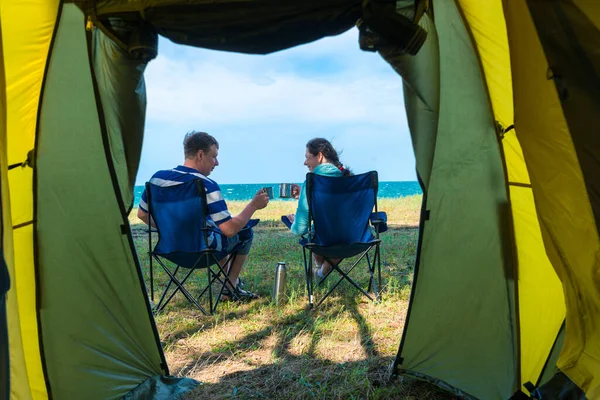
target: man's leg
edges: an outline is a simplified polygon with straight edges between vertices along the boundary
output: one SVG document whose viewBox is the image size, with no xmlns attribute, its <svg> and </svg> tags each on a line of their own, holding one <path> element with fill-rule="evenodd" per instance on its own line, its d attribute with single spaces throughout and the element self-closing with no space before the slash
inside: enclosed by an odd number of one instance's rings
<svg viewBox="0 0 600 400">
<path fill-rule="evenodd" d="M 240 246 L 240 239 L 238 235 L 228 239 L 228 246 L 227 253 L 231 254 L 235 249 L 236 255 L 232 263 L 231 259 L 227 265 L 223 267 L 224 271 L 228 273 L 230 282 L 228 282 L 227 287 L 231 290 L 238 290 L 238 294 L 245 295 L 253 298 L 257 297 L 253 293 L 239 290 L 238 284 L 241 271 L 248 257 L 252 244 L 253 235 L 251 231 L 245 234 L 245 239 Z M 232 282 L 235 288 L 230 287 Z M 224 259 L 219 262 L 222 262 L 226 259 Z"/>
<path fill-rule="evenodd" d="M 248 254 L 237 254 L 233 263 L 228 263 L 228 269 L 225 269 L 226 272 L 228 272 L 230 280 L 235 285 L 237 285 L 239 276 L 243 267 L 245 263 L 248 258 Z"/>
</svg>

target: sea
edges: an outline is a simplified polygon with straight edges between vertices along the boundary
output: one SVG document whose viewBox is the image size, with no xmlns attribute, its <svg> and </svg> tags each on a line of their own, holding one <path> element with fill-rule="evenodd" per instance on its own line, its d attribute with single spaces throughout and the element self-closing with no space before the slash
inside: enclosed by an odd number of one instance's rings
<svg viewBox="0 0 600 400">
<path fill-rule="evenodd" d="M 221 191 L 225 200 L 250 200 L 256 193 L 260 189 L 266 187 L 273 187 L 275 199 L 286 201 L 292 201 L 289 198 L 279 199 L 279 183 L 265 183 L 253 184 L 220 184 Z M 414 195 L 422 194 L 420 186 L 417 181 L 383 181 L 379 183 L 378 198 L 396 198 Z M 135 186 L 134 193 L 134 207 L 138 206 L 144 186 Z"/>
</svg>

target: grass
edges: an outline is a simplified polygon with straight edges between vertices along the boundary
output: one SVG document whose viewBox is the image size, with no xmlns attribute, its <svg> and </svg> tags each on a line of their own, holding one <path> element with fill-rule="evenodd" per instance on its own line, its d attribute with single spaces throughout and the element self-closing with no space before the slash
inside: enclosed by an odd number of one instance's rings
<svg viewBox="0 0 600 400">
<path fill-rule="evenodd" d="M 317 310 L 308 310 L 301 247 L 279 220 L 280 215 L 294 213 L 294 202 L 272 201 L 267 209 L 259 211 L 255 216 L 262 221 L 255 230 L 255 238 L 252 251 L 243 273 L 247 286 L 261 295 L 260 299 L 247 304 L 221 303 L 215 316 L 209 317 L 203 315 L 178 294 L 164 310 L 155 318 L 171 374 L 190 377 L 203 382 L 186 399 L 452 399 L 451 395 L 432 385 L 402 377 L 390 380 L 390 366 L 397 352 L 406 314 L 417 241 L 420 195 L 401 199 L 382 199 L 379 209 L 387 211 L 391 229 L 382 236 L 382 275 L 384 284 L 380 303 L 372 303 L 344 282 Z M 277 305 L 270 301 L 275 266 L 279 260 L 287 263 L 287 302 Z M 144 273 L 148 275 L 147 239 L 143 225 L 131 217 L 132 228 Z M 202 270 L 187 282 L 192 290 L 204 282 Z M 366 268 L 356 269 L 352 275 L 359 282 L 367 282 Z M 232 201 L 228 207 L 235 214 L 246 204 Z M 156 273 L 159 288 L 167 282 L 165 273 Z"/>
</svg>

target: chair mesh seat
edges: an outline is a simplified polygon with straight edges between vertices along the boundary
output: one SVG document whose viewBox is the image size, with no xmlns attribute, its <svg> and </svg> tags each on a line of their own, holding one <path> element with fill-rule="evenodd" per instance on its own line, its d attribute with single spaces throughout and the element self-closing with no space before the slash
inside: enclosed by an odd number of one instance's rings
<svg viewBox="0 0 600 400">
<path fill-rule="evenodd" d="M 363 174 L 339 177 L 324 176 L 311 173 L 307 173 L 306 188 L 309 212 L 309 233 L 299 240 L 303 248 L 307 288 L 310 307 L 314 306 L 312 263 L 314 254 L 322 256 L 333 268 L 318 285 L 322 284 L 335 273 L 341 276 L 331 289 L 319 300 L 316 306 L 320 305 L 343 280 L 347 281 L 364 295 L 373 300 L 368 292 L 372 289 L 377 300 L 381 285 L 379 232 L 387 229 L 385 212 L 378 212 L 377 204 L 378 176 L 376 170 Z M 367 290 L 362 289 L 348 274 L 364 259 L 366 261 L 370 276 Z M 346 272 L 339 266 L 343 260 L 355 256 L 359 256 Z M 377 279 L 375 279 L 375 269 L 377 269 Z M 369 252 L 374 253 L 372 260 Z"/>
</svg>

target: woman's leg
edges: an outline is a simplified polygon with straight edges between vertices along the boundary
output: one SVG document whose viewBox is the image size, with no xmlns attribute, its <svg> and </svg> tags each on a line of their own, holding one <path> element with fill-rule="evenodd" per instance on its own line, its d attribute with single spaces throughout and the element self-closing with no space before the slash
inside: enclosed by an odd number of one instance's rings
<svg viewBox="0 0 600 400">
<path fill-rule="evenodd" d="M 332 266 L 326 261 L 324 257 L 313 253 L 313 258 L 316 264 L 319 268 L 319 275 L 320 277 L 324 277 L 332 268 Z M 332 259 L 331 261 L 337 264 L 340 260 L 341 259 Z"/>
</svg>

